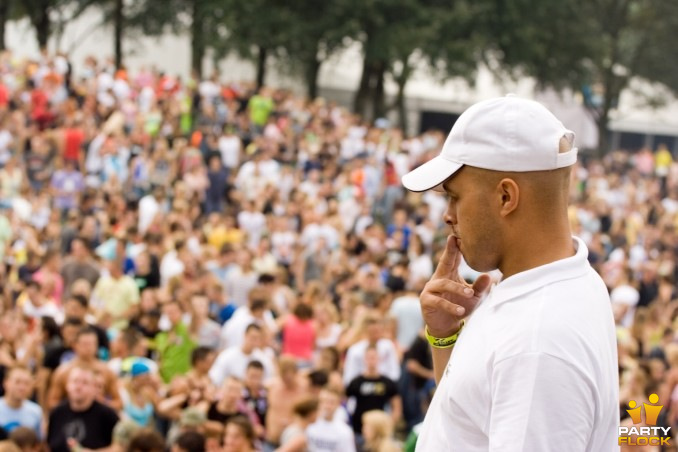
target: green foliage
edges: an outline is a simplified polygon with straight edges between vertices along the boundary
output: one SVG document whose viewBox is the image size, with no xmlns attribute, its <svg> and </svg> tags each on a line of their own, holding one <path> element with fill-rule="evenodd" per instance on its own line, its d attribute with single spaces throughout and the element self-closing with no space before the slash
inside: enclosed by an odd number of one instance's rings
<svg viewBox="0 0 678 452">
<path fill-rule="evenodd" d="M 199 69 L 206 48 L 212 48 L 219 59 L 232 52 L 257 62 L 260 72 L 265 69 L 267 56 L 276 56 L 283 69 L 303 77 L 313 96 L 320 66 L 335 52 L 354 42 L 361 42 L 364 56 L 362 78 L 356 104 L 372 103 L 375 110 L 383 111 L 384 77 L 390 75 L 400 87 L 400 97 L 416 65 L 424 62 L 438 80 L 461 75 L 471 81 L 480 62 L 497 71 L 515 77 L 532 76 L 544 87 L 597 90 L 603 101 L 587 104 L 602 131 L 606 127 L 609 115 L 621 92 L 635 75 L 661 83 L 678 93 L 678 59 L 673 56 L 672 35 L 678 28 L 678 2 L 662 0 L 311 0 L 136 0 L 126 2 L 124 24 L 127 31 L 138 30 L 147 35 L 158 35 L 165 32 L 188 32 L 192 38 L 193 67 Z M 76 14 L 93 5 L 110 12 L 115 0 L 6 0 L 10 19 L 29 16 L 43 43 L 51 32 L 50 13 L 67 7 Z"/>
<path fill-rule="evenodd" d="M 487 55 L 500 63 L 503 70 L 515 75 L 531 75 L 543 86 L 559 88 L 570 87 L 575 89 L 595 87 L 601 95 L 600 101 L 586 104 L 598 124 L 601 139 L 600 148 L 606 150 L 607 127 L 610 111 L 616 104 L 621 93 L 628 85 L 631 78 L 638 76 L 663 83 L 673 90 L 678 92 L 678 60 L 672 57 L 674 52 L 670 37 L 678 24 L 678 2 L 655 0 L 543 0 L 536 2 L 528 0 L 482 0 L 487 5 L 486 16 L 480 21 L 489 38 Z"/>
</svg>

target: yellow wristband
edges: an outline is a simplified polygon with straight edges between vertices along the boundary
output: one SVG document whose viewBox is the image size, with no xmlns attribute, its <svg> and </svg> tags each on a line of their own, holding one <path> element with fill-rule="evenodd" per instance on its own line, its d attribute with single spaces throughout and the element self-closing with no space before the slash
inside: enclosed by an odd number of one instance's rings
<svg viewBox="0 0 678 452">
<path fill-rule="evenodd" d="M 444 338 L 439 338 L 432 336 L 429 332 L 428 327 L 425 328 L 425 334 L 426 338 L 431 346 L 435 348 L 444 349 L 451 348 L 455 345 L 462 330 L 464 326 L 464 319 L 461 322 L 460 328 L 454 335 Z"/>
</svg>

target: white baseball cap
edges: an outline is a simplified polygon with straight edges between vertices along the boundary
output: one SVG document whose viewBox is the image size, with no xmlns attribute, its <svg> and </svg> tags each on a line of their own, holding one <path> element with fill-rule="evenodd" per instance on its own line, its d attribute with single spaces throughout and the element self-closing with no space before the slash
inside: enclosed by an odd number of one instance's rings
<svg viewBox="0 0 678 452">
<path fill-rule="evenodd" d="M 480 102 L 467 109 L 456 121 L 442 148 L 441 154 L 403 176 L 402 183 L 409 190 L 415 192 L 426 191 L 443 183 L 464 165 L 496 171 L 519 172 L 552 170 L 573 165 L 577 159 L 577 148 L 573 147 L 568 152 L 559 152 L 561 138 L 566 137 L 570 143 L 574 142 L 575 134 L 569 130 L 547 109 L 537 102 L 509 95 Z"/>
</svg>

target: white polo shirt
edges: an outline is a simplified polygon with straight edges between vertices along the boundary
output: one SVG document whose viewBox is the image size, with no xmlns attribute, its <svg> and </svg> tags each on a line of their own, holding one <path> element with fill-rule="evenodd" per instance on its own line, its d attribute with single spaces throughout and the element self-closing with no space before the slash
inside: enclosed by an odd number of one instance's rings
<svg viewBox="0 0 678 452">
<path fill-rule="evenodd" d="M 469 318 L 453 352 L 426 416 L 417 445 L 417 451 L 453 451 L 600 452 L 617 451 L 617 428 L 619 424 L 618 367 L 615 328 L 608 292 L 602 280 L 587 262 L 588 249 L 580 239 L 574 238 L 577 251 L 574 256 L 514 275 L 496 285 Z"/>
</svg>

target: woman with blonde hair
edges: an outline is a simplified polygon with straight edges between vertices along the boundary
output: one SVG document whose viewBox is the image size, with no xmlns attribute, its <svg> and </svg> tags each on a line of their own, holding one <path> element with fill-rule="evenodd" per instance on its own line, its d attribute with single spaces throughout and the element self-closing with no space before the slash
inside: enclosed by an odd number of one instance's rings
<svg viewBox="0 0 678 452">
<path fill-rule="evenodd" d="M 363 414 L 362 423 L 362 434 L 364 441 L 364 446 L 363 450 L 366 452 L 399 452 L 401 449 L 393 439 L 394 428 L 393 421 L 390 415 L 383 411 L 379 410 L 372 410 Z"/>
<path fill-rule="evenodd" d="M 316 331 L 316 349 L 321 350 L 328 347 L 336 346 L 343 329 L 338 322 L 338 313 L 336 307 L 330 302 L 323 302 L 315 306 L 314 311 L 314 315 Z"/>
</svg>

